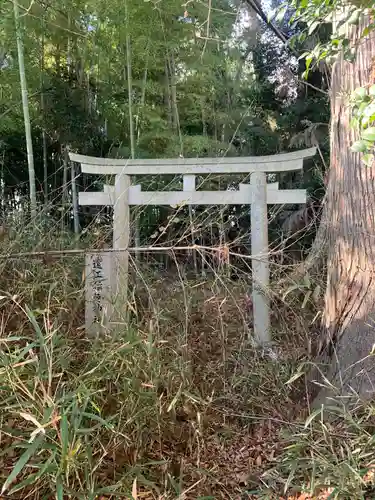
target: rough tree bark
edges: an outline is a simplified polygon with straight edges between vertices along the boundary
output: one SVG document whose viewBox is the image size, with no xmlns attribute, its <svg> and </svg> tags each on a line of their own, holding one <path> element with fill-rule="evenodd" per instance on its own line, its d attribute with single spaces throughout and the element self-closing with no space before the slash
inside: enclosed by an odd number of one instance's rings
<svg viewBox="0 0 375 500">
<path fill-rule="evenodd" d="M 331 116 L 331 150 L 330 167 L 326 201 L 328 250 L 328 271 L 323 324 L 325 337 L 322 352 L 322 359 L 329 362 L 325 376 L 338 390 L 321 389 L 314 401 L 313 406 L 318 407 L 332 395 L 341 396 L 345 402 L 358 395 L 367 400 L 375 394 L 375 362 L 371 354 L 375 341 L 375 161 L 370 168 L 361 163 L 361 154 L 351 152 L 351 144 L 358 139 L 357 133 L 350 124 L 351 115 L 350 96 L 354 89 L 374 83 L 375 53 L 375 32 L 359 42 L 359 37 L 369 20 L 363 18 L 358 26 L 350 28 L 349 36 L 353 46 L 357 45 L 358 49 L 354 63 L 347 62 L 342 58 L 334 64 L 332 75 Z"/>
</svg>

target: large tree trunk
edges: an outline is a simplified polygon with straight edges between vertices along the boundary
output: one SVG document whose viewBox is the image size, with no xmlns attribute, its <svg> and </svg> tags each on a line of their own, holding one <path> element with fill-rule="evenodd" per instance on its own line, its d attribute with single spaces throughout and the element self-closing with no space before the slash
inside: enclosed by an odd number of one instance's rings
<svg viewBox="0 0 375 500">
<path fill-rule="evenodd" d="M 359 42 L 359 35 L 370 20 L 364 18 L 357 27 L 351 27 L 350 37 L 353 46 L 358 43 L 358 50 L 354 64 L 347 62 L 342 59 L 335 63 L 332 74 L 331 119 L 331 153 L 327 200 L 328 271 L 323 324 L 326 336 L 323 357 L 329 363 L 326 373 L 327 378 L 338 390 L 321 389 L 313 405 L 318 406 L 333 394 L 349 397 L 359 395 L 367 400 L 375 392 L 375 367 L 374 358 L 370 354 L 375 342 L 375 163 L 367 168 L 361 161 L 361 155 L 350 151 L 351 144 L 358 138 L 357 133 L 350 124 L 351 110 L 349 99 L 353 89 L 374 83 L 375 51 L 375 32 Z"/>
</svg>

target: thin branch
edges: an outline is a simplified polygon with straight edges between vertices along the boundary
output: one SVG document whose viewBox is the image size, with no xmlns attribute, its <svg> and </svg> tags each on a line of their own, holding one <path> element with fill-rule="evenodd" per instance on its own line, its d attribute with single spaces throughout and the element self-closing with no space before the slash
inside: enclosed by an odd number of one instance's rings
<svg viewBox="0 0 375 500">
<path fill-rule="evenodd" d="M 206 49 L 209 38 L 210 31 L 211 17 L 212 0 L 208 0 L 208 11 L 206 23 L 207 23 L 206 30 L 206 35 L 203 49 L 201 55 L 201 59 L 203 62 L 203 57 Z"/>
<path fill-rule="evenodd" d="M 211 10 L 214 11 L 222 13 L 228 15 L 237 16 L 237 13 L 232 11 L 225 10 L 218 8 L 210 6 Z M 198 0 L 197 3 L 204 5 L 206 8 L 207 6 L 207 4 L 201 0 Z"/>
<path fill-rule="evenodd" d="M 11 259 L 18 259 L 26 257 L 35 258 L 43 258 L 48 260 L 54 257 L 61 257 L 79 255 L 83 255 L 87 253 L 107 253 L 124 252 L 126 251 L 130 253 L 145 252 L 166 252 L 200 250 L 214 252 L 223 252 L 223 250 L 228 248 L 228 245 L 213 247 L 198 245 L 189 245 L 187 246 L 162 246 L 158 247 L 154 246 L 146 247 L 131 247 L 115 249 L 110 248 L 108 249 L 77 249 L 55 250 L 32 252 L 24 252 L 12 254 L 0 254 L 0 260 Z M 230 252 L 231 255 L 238 256 L 245 259 L 260 260 L 260 256 L 246 255 Z"/>
<path fill-rule="evenodd" d="M 329 94 L 329 92 L 319 88 L 308 82 L 304 80 L 298 78 L 298 82 L 307 86 L 315 90 L 316 91 L 328 96 Z"/>
<path fill-rule="evenodd" d="M 253 10 L 257 13 L 266 24 L 281 41 L 285 44 L 288 42 L 289 38 L 275 26 L 272 22 L 273 21 L 268 20 L 267 16 L 264 11 L 258 0 L 244 0 L 245 5 L 246 4 Z M 292 49 L 291 48 L 292 52 L 297 53 Z"/>
<path fill-rule="evenodd" d="M 285 44 L 287 44 L 289 38 L 272 23 L 267 17 L 263 9 L 258 0 L 243 0 L 247 5 L 257 13 L 266 24 L 281 41 Z M 299 82 L 325 95 L 329 95 L 328 92 L 313 85 L 306 81 L 298 79 Z M 299 56 L 298 52 L 294 49 L 288 45 L 289 50 L 296 56 Z"/>
<path fill-rule="evenodd" d="M 47 20 L 46 22 L 50 25 L 58 28 L 62 30 L 76 35 L 84 38 L 88 38 L 89 36 L 82 33 L 65 28 L 64 27 Z M 32 12 L 28 12 L 27 15 L 36 19 L 40 20 L 42 19 L 41 17 L 31 13 Z M 27 10 L 24 6 L 20 5 L 19 4 L 19 8 L 24 11 L 28 11 Z M 13 5 L 15 0 L 7 0 L 11 3 L 12 3 Z"/>
</svg>

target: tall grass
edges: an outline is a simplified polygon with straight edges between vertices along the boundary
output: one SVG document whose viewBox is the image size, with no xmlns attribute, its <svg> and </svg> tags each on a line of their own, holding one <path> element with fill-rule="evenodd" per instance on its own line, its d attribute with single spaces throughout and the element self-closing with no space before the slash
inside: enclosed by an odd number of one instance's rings
<svg viewBox="0 0 375 500">
<path fill-rule="evenodd" d="M 111 335 L 89 340 L 84 333 L 83 256 L 50 260 L 34 259 L 5 260 L 1 261 L 0 296 L 1 331 L 0 342 L 0 482 L 4 498 L 59 499 L 207 499 L 272 498 L 305 492 L 312 498 L 329 490 L 332 498 L 364 498 L 369 487 L 369 470 L 375 462 L 373 447 L 373 407 L 369 406 L 358 416 L 340 413 L 334 422 L 326 422 L 317 414 L 307 418 L 303 376 L 293 383 L 288 383 L 308 354 L 308 328 L 316 313 L 305 292 L 306 284 L 295 287 L 274 304 L 275 339 L 279 355 L 277 362 L 255 350 L 248 338 L 248 319 L 244 311 L 244 298 L 248 290 L 247 280 L 230 281 L 226 274 L 189 280 L 181 273 L 155 275 L 141 267 L 132 286 L 131 322 L 119 326 Z M 37 245 L 37 236 L 29 226 L 24 239 L 3 241 L 1 253 L 7 254 Z M 76 244 L 65 235 L 64 246 Z"/>
</svg>

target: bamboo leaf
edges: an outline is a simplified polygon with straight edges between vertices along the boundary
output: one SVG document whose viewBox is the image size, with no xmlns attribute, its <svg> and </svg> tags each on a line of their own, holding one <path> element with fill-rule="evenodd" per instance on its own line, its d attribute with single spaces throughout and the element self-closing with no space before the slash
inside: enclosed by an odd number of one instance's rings
<svg viewBox="0 0 375 500">
<path fill-rule="evenodd" d="M 83 416 L 96 421 L 103 425 L 104 426 L 109 429 L 113 429 L 113 425 L 99 416 L 91 413 L 83 412 L 82 411 L 82 416 Z"/>
<path fill-rule="evenodd" d="M 314 290 L 313 293 L 313 297 L 312 297 L 314 301 L 314 302 L 318 302 L 320 296 L 321 290 L 321 289 L 320 285 L 317 285 Z"/>
<path fill-rule="evenodd" d="M 305 422 L 305 426 L 303 427 L 307 428 L 311 423 L 317 416 L 317 415 L 321 414 L 321 408 L 317 409 L 309 415 Z"/>
<path fill-rule="evenodd" d="M 364 100 L 367 94 L 366 90 L 364 87 L 360 87 L 356 89 L 355 89 L 353 93 L 353 95 L 354 99 L 359 100 Z"/>
<path fill-rule="evenodd" d="M 26 465 L 30 459 L 35 453 L 42 443 L 44 439 L 44 435 L 39 435 L 37 439 L 29 446 L 16 463 L 12 471 L 3 485 L 1 490 L 1 494 L 4 494 L 5 492 L 20 473 Z"/>
<path fill-rule="evenodd" d="M 285 385 L 289 385 L 300 378 L 300 377 L 304 375 L 304 372 L 300 370 L 299 370 L 291 377 L 289 379 L 285 384 Z"/>
<path fill-rule="evenodd" d="M 353 25 L 354 25 L 358 24 L 360 18 L 361 12 L 362 14 L 362 9 L 356 9 L 351 15 L 348 20 L 348 24 Z"/>
<path fill-rule="evenodd" d="M 56 467 L 52 463 L 55 457 L 51 456 L 40 468 L 35 474 L 30 475 L 24 480 L 17 483 L 9 492 L 10 495 L 12 495 L 18 491 L 22 490 L 24 488 L 33 484 L 39 480 L 45 473 L 53 473 L 53 471 L 56 471 Z"/>
<path fill-rule="evenodd" d="M 300 290 L 300 285 L 296 284 L 288 288 L 285 293 L 284 293 L 282 297 L 282 301 L 285 301 L 286 297 L 292 292 L 296 290 Z"/>
<path fill-rule="evenodd" d="M 305 295 L 303 302 L 301 306 L 301 307 L 303 310 L 306 306 L 311 295 L 312 295 L 312 291 L 310 289 Z"/>
<path fill-rule="evenodd" d="M 63 500 L 64 494 L 63 489 L 63 485 L 62 481 L 60 477 L 58 477 L 56 483 L 56 500 Z"/>
<path fill-rule="evenodd" d="M 68 422 L 66 414 L 63 414 L 61 420 L 60 424 L 61 444 L 62 450 L 62 454 L 63 460 L 66 456 L 68 451 L 69 435 Z"/>
<path fill-rule="evenodd" d="M 167 410 L 167 413 L 169 413 L 176 404 L 181 394 L 182 390 L 182 384 L 181 384 L 177 392 L 171 402 Z"/>
<path fill-rule="evenodd" d="M 365 165 L 369 167 L 372 166 L 373 163 L 375 158 L 374 155 L 375 154 L 370 153 L 363 155 L 362 161 Z"/>
<path fill-rule="evenodd" d="M 32 415 L 28 413 L 25 413 L 21 412 L 19 413 L 21 417 L 28 421 L 31 421 L 35 426 L 39 428 L 43 428 L 42 424 L 40 424 L 36 418 Z"/>
<path fill-rule="evenodd" d="M 313 21 L 310 26 L 308 32 L 309 35 L 311 35 L 316 29 L 319 25 L 320 24 L 319 21 Z"/>
<path fill-rule="evenodd" d="M 275 20 L 280 23 L 281 22 L 282 22 L 284 18 L 287 11 L 288 6 L 286 4 L 279 9 L 279 11 L 276 16 Z"/>
<path fill-rule="evenodd" d="M 138 497 L 137 492 L 137 479 L 136 476 L 133 482 L 132 489 L 132 496 L 133 500 L 137 500 Z"/>
<path fill-rule="evenodd" d="M 363 139 L 371 142 L 375 141 L 375 127 L 370 127 L 363 131 L 362 136 Z"/>
<path fill-rule="evenodd" d="M 363 152 L 367 151 L 367 147 L 366 143 L 362 140 L 358 141 L 356 141 L 351 147 L 351 151 L 354 152 Z"/>
</svg>

